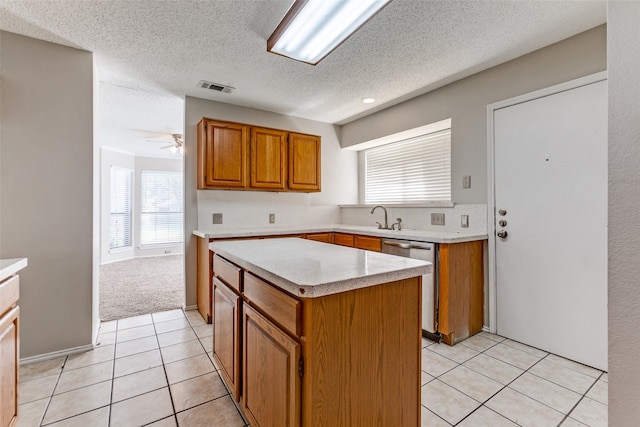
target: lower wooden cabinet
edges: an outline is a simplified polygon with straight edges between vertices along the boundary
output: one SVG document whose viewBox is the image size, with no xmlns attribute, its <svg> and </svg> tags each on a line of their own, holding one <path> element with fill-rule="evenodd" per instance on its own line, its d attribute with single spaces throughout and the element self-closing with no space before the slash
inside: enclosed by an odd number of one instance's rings
<svg viewBox="0 0 640 427">
<path fill-rule="evenodd" d="M 0 283 L 0 405 L 0 427 L 13 427 L 17 424 L 18 404 L 18 397 L 17 393 L 18 385 L 19 353 L 19 307 L 17 306 L 19 281 L 18 276 L 13 276 Z"/>
<path fill-rule="evenodd" d="M 214 319 L 213 354 L 220 372 L 228 387 L 230 392 L 236 401 L 239 401 L 240 395 L 240 330 L 241 298 L 215 276 L 213 280 L 214 285 L 213 289 L 214 311 L 215 315 Z"/>
<path fill-rule="evenodd" d="M 316 233 L 306 234 L 305 237 L 306 239 L 311 240 L 327 243 L 334 243 L 334 233 L 330 232 L 328 233 Z"/>
<path fill-rule="evenodd" d="M 242 409 L 252 426 L 273 426 L 292 427 L 300 425 L 300 409 L 301 401 L 299 368 L 301 345 L 290 337 L 277 326 L 248 305 L 243 304 L 243 361 L 242 365 L 243 383 Z"/>
<path fill-rule="evenodd" d="M 228 277 L 214 277 L 214 358 L 224 381 L 250 425 L 257 427 L 337 426 L 341 425 L 414 427 L 420 423 L 420 379 L 421 347 L 419 302 L 421 280 L 417 277 L 315 298 L 302 298 L 291 295 L 249 271 L 243 270 L 239 295 L 226 285 Z M 238 376 L 242 384 L 238 388 Z"/>
<path fill-rule="evenodd" d="M 438 328 L 443 340 L 446 344 L 453 345 L 481 331 L 484 323 L 484 262 L 483 257 L 484 241 L 473 241 L 453 244 L 439 244 L 438 276 L 439 284 L 439 324 Z"/>
</svg>

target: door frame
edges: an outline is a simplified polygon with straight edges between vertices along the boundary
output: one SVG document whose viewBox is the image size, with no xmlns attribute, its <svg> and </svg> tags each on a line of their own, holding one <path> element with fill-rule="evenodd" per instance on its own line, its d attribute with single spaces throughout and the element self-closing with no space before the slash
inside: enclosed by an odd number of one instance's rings
<svg viewBox="0 0 640 427">
<path fill-rule="evenodd" d="M 494 113 L 498 110 L 580 87 L 601 81 L 607 80 L 607 70 L 572 80 L 498 102 L 487 105 L 487 207 L 488 261 L 488 326 L 489 333 L 497 333 L 497 294 L 496 271 L 496 243 L 495 214 L 496 210 L 495 201 L 495 157 L 494 134 Z"/>
</svg>

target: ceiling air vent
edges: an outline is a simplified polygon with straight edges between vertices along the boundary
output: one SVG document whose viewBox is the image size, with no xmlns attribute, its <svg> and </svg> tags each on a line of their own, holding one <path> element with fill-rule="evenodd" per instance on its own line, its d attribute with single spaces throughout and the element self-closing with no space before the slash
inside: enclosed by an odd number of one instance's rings
<svg viewBox="0 0 640 427">
<path fill-rule="evenodd" d="M 220 84 L 202 80 L 198 82 L 198 86 L 205 89 L 208 89 L 224 93 L 230 93 L 236 88 L 229 86 Z"/>
</svg>

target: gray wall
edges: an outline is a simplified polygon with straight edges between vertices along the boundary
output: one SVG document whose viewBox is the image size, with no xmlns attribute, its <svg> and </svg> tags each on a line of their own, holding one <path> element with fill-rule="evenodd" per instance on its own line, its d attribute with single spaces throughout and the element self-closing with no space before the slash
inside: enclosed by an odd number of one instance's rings
<svg viewBox="0 0 640 427">
<path fill-rule="evenodd" d="M 21 272 L 21 331 L 21 358 L 84 346 L 92 344 L 93 204 L 93 60 L 91 53 L 0 31 L 0 73 L 2 77 L 0 148 L 0 192 L 2 202 L 0 220 L 0 258 L 28 257 L 29 266 Z"/>
<path fill-rule="evenodd" d="M 637 45 L 640 38 L 640 2 L 610 1 L 608 5 L 608 65 L 609 87 L 609 308 L 609 425 L 618 427 L 637 426 L 640 419 L 640 364 L 638 360 L 640 349 L 640 193 L 640 81 L 640 50 Z"/>
<path fill-rule="evenodd" d="M 477 74 L 379 112 L 344 125 L 341 132 L 341 143 L 343 147 L 348 147 L 359 143 L 448 118 L 452 118 L 452 200 L 456 203 L 487 203 L 487 115 L 486 108 L 489 104 L 606 69 L 606 27 L 604 25 Z M 463 175 L 472 175 L 472 189 L 462 189 Z"/>
</svg>

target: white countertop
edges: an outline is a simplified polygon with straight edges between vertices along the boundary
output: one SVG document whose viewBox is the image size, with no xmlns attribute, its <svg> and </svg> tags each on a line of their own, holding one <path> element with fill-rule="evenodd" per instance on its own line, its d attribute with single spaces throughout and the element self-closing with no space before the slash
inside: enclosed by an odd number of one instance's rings
<svg viewBox="0 0 640 427">
<path fill-rule="evenodd" d="M 323 296 L 405 279 L 422 275 L 432 271 L 432 264 L 429 262 L 370 251 L 345 247 L 297 238 L 273 238 L 275 239 L 223 241 L 209 243 L 209 248 L 230 261 L 294 295 L 309 298 Z"/>
<path fill-rule="evenodd" d="M 9 277 L 13 275 L 19 271 L 27 266 L 27 258 L 16 258 L 14 259 L 0 259 L 0 281 L 4 280 Z"/>
<path fill-rule="evenodd" d="M 194 230 L 193 234 L 199 237 L 206 238 L 226 238 L 249 237 L 269 235 L 280 235 L 325 232 L 340 232 L 380 237 L 436 243 L 458 243 L 481 240 L 485 240 L 488 238 L 487 234 L 470 233 L 460 232 L 450 232 L 434 230 L 421 230 L 405 229 L 401 231 L 393 230 L 381 230 L 375 227 L 369 226 L 339 225 L 325 225 L 323 226 L 271 227 L 257 227 L 198 230 Z"/>
</svg>

